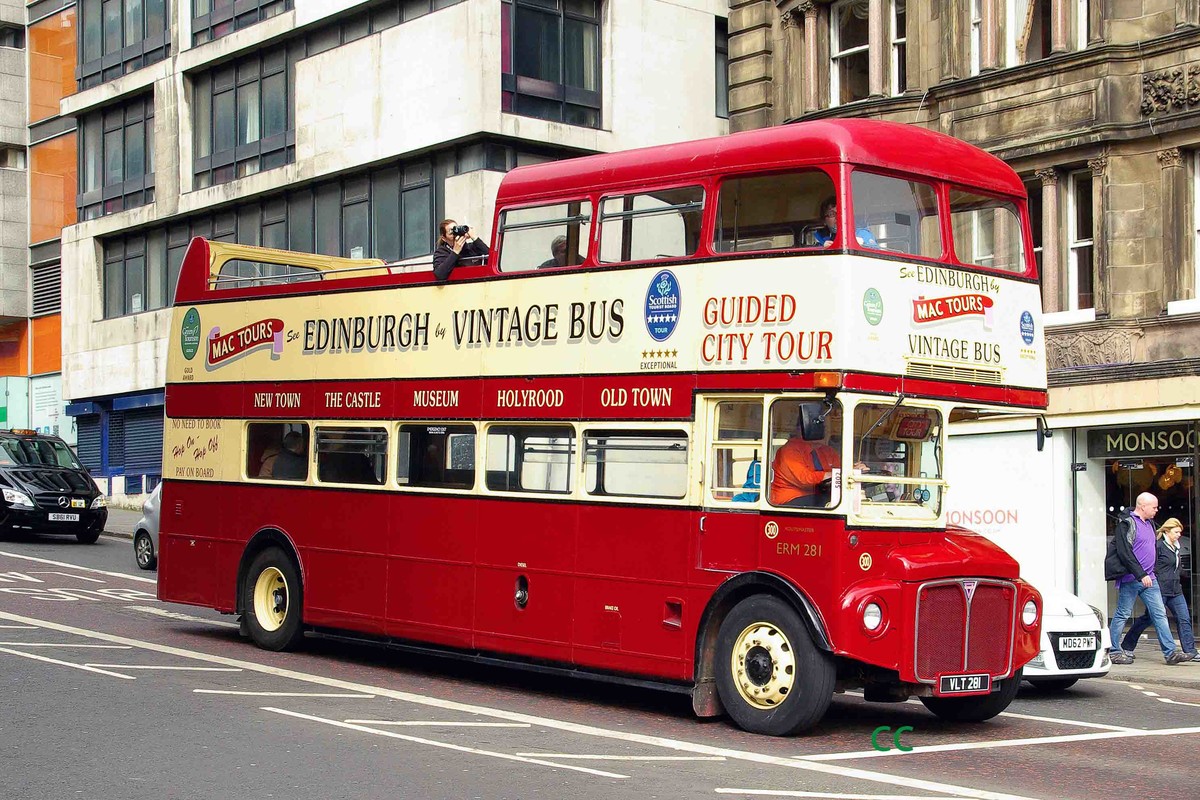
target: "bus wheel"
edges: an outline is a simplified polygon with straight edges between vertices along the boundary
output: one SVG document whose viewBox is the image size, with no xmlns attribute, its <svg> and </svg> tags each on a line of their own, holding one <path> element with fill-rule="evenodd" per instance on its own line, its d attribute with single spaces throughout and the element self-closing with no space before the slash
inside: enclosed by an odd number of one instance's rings
<svg viewBox="0 0 1200 800">
<path fill-rule="evenodd" d="M 942 719 L 957 722 L 981 722 L 992 718 L 1006 709 L 1016 696 L 1021 679 L 1021 674 L 1019 670 L 1012 678 L 1002 682 L 999 689 L 987 695 L 957 698 L 949 697 L 920 697 L 926 708 Z"/>
<path fill-rule="evenodd" d="M 794 610 L 781 599 L 767 595 L 756 595 L 740 602 L 721 623 L 717 643 L 717 686 L 721 701 L 735 723 L 746 731 L 777 736 L 790 735 L 810 727 L 820 720 L 831 702 L 836 674 L 832 659 L 814 646 L 808 632 Z"/>
<path fill-rule="evenodd" d="M 271 547 L 258 554 L 251 563 L 244 586 L 243 607 L 251 639 L 261 648 L 274 651 L 292 649 L 304 637 L 301 624 L 302 588 L 298 570 L 293 561 L 278 548 Z"/>
</svg>

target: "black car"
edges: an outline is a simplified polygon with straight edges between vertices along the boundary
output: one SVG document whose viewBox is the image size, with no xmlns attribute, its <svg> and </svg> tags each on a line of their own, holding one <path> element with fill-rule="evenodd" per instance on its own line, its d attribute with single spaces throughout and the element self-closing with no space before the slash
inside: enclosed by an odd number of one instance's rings
<svg viewBox="0 0 1200 800">
<path fill-rule="evenodd" d="M 31 430 L 0 430 L 0 486 L 4 501 L 0 506 L 0 535 L 16 530 L 30 530 L 43 533 L 72 534 L 82 543 L 94 543 L 104 528 L 108 517 L 107 501 L 68 445 L 58 437 L 40 434 Z"/>
</svg>

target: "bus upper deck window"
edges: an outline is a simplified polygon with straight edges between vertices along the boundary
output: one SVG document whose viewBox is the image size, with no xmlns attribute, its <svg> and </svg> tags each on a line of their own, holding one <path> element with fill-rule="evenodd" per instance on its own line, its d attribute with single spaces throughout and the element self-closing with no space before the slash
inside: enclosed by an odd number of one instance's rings
<svg viewBox="0 0 1200 800">
<path fill-rule="evenodd" d="M 726 179 L 720 189 L 714 249 L 719 252 L 757 251 L 819 246 L 814 234 L 823 226 L 820 208 L 823 202 L 835 196 L 834 181 L 824 172 L 816 169 L 791 173 Z"/>
<path fill-rule="evenodd" d="M 702 186 L 658 190 L 641 194 L 605 198 L 601 204 L 600 261 L 606 263 L 692 256 L 699 243 L 704 194 Z"/>
<path fill-rule="evenodd" d="M 499 267 L 502 272 L 516 272 L 547 268 L 575 266 L 582 264 L 587 254 L 590 238 L 591 202 L 584 200 L 540 206 L 506 210 L 501 214 Z"/>
<path fill-rule="evenodd" d="M 936 194 L 932 184 L 906 179 L 887 176 L 856 170 L 852 175 L 854 226 L 868 230 L 878 244 L 879 249 L 940 259 L 942 251 Z"/>
<path fill-rule="evenodd" d="M 955 254 L 960 263 L 977 265 L 1010 272 L 1024 273 L 1025 263 L 1020 218 L 1016 205 L 1012 201 L 982 195 L 963 189 L 951 188 L 949 195 L 951 224 Z"/>
</svg>

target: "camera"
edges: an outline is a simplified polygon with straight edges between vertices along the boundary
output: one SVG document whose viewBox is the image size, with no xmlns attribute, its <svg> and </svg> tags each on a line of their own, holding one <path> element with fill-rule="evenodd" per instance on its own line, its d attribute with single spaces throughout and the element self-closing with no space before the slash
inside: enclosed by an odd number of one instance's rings
<svg viewBox="0 0 1200 800">
<path fill-rule="evenodd" d="M 469 226 L 464 224 L 458 224 L 460 225 L 455 225 L 450 228 L 450 232 L 452 236 L 466 236 L 469 230 Z"/>
</svg>

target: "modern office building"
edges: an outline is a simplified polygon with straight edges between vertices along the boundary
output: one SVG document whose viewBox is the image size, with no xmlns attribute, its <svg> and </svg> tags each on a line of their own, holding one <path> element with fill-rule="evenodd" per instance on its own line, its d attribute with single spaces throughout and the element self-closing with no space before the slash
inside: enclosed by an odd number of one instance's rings
<svg viewBox="0 0 1200 800">
<path fill-rule="evenodd" d="M 976 505 L 955 512 L 968 526 L 985 526 L 1044 575 L 1042 580 L 1077 593 L 1103 609 L 1107 600 L 1101 565 L 1112 520 L 1144 490 L 1160 495 L 1160 521 L 1175 516 L 1185 524 L 1185 568 L 1196 543 L 1200 488 L 1195 480 L 1200 426 L 1200 113 L 1200 5 L 1193 0 L 971 0 L 964 2 L 885 0 L 734 0 L 729 16 L 730 126 L 736 130 L 830 116 L 872 117 L 928 126 L 986 148 L 1013 166 L 1027 183 L 1036 255 L 1041 266 L 1051 388 L 1047 421 L 1054 434 L 1039 451 L 1031 419 L 996 421 L 959 429 L 971 474 L 989 483 L 990 493 L 972 490 Z M 1200 581 L 1184 583 L 1196 612 Z"/>
<path fill-rule="evenodd" d="M 74 90 L 59 103 L 59 114 L 74 121 L 78 173 L 62 238 L 64 396 L 78 428 L 79 453 L 111 495 L 136 494 L 157 481 L 161 467 L 163 386 L 170 297 L 185 247 L 193 236 L 344 256 L 428 260 L 436 222 L 449 215 L 489 237 L 494 194 L 505 170 L 539 161 L 726 133 L 726 6 L 716 0 L 398 0 L 371 2 L 296 0 L 190 0 L 83 0 L 69 11 L 76 19 Z"/>
</svg>

